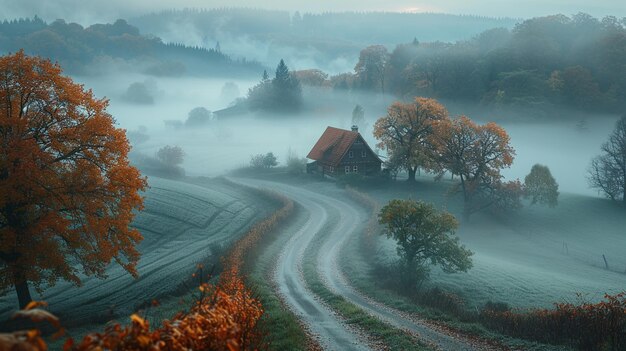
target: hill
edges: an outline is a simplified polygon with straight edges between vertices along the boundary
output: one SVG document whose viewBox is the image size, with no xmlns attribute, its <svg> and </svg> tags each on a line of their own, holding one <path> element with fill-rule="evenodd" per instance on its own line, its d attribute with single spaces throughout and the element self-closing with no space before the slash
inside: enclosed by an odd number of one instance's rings
<svg viewBox="0 0 626 351">
<path fill-rule="evenodd" d="M 397 44 L 411 41 L 416 37 L 421 41 L 455 41 L 467 39 L 485 30 L 497 27 L 511 28 L 520 20 L 509 18 L 495 18 L 428 13 L 358 12 L 296 13 L 292 15 L 287 11 L 244 8 L 220 8 L 216 9 L 190 9 L 163 11 L 129 19 L 131 23 L 142 30 L 170 41 L 212 48 L 218 43 L 225 52 L 258 60 L 273 67 L 282 57 L 293 69 L 320 68 L 333 74 L 352 70 L 362 48 L 368 45 L 381 44 L 391 47 Z"/>
<path fill-rule="evenodd" d="M 105 68 L 121 68 L 129 66 L 155 76 L 175 76 L 189 74 L 196 76 L 210 75 L 217 76 L 256 76 L 264 69 L 260 64 L 243 59 L 235 60 L 218 50 L 193 47 L 178 44 L 164 43 L 159 37 L 142 35 L 138 29 L 121 19 L 112 24 L 95 24 L 85 28 L 75 23 L 67 23 L 63 20 L 57 20 L 49 24 L 37 17 L 0 22 L 0 55 L 23 49 L 27 54 L 45 57 L 58 62 L 69 74 L 80 74 L 99 73 Z"/>
<path fill-rule="evenodd" d="M 219 179 L 198 181 L 198 185 L 156 178 L 149 178 L 150 189 L 145 193 L 145 209 L 136 216 L 133 226 L 140 230 L 145 239 L 138 246 L 141 256 L 138 266 L 139 278 L 135 280 L 118 265 L 112 265 L 107 269 L 108 279 L 100 280 L 93 277 L 83 278 L 83 285 L 78 288 L 65 281 L 44 290 L 42 294 L 34 294 L 33 299 L 47 301 L 50 306 L 50 311 L 58 315 L 70 329 L 81 328 L 93 323 L 101 323 L 120 317 L 125 318 L 141 306 L 149 305 L 154 298 L 163 301 L 177 295 L 177 290 L 190 281 L 197 264 L 206 261 L 211 255 L 220 255 L 223 247 L 227 247 L 247 231 L 252 225 L 271 211 L 273 205 L 244 189 Z M 12 290 L 0 297 L 0 320 L 6 320 L 18 305 Z M 187 290 L 193 288 L 190 282 Z"/>
</svg>

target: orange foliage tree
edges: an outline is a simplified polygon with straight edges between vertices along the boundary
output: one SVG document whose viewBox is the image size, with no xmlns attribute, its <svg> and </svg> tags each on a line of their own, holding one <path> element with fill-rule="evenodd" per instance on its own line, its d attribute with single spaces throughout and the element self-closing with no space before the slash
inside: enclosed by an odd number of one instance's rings
<svg viewBox="0 0 626 351">
<path fill-rule="evenodd" d="M 134 276 L 139 255 L 135 246 L 142 238 L 138 231 L 129 228 L 135 210 L 142 208 L 143 200 L 139 192 L 146 188 L 146 181 L 135 167 L 130 166 L 127 156 L 130 148 L 124 130 L 114 127 L 115 120 L 106 110 L 109 101 L 95 98 L 92 93 L 63 75 L 59 66 L 41 58 L 28 56 L 21 52 L 0 58 L 0 289 L 15 286 L 21 308 L 30 302 L 29 281 L 39 290 L 44 283 L 51 285 L 61 278 L 80 285 L 79 273 L 105 277 L 105 268 L 113 259 Z"/>
<path fill-rule="evenodd" d="M 374 126 L 374 136 L 380 141 L 378 146 L 386 150 L 390 160 L 409 172 L 409 181 L 415 181 L 415 175 L 418 168 L 431 169 L 432 149 L 429 143 L 430 137 L 433 132 L 433 126 L 436 121 L 449 120 L 446 108 L 434 99 L 417 97 L 413 103 L 394 102 L 388 109 L 387 115 L 377 120 Z"/>
<path fill-rule="evenodd" d="M 478 125 L 466 116 L 452 120 L 446 119 L 437 122 L 431 137 L 431 142 L 434 146 L 436 163 L 441 173 L 446 170 L 460 177 L 460 188 L 464 198 L 464 216 L 467 220 L 472 213 L 497 204 L 510 208 L 516 208 L 521 206 L 520 197 L 522 193 L 521 182 L 515 181 L 506 183 L 502 182 L 501 169 L 510 167 L 514 159 L 515 151 L 510 145 L 510 138 L 503 128 L 494 123 L 488 123 L 484 125 Z"/>
</svg>

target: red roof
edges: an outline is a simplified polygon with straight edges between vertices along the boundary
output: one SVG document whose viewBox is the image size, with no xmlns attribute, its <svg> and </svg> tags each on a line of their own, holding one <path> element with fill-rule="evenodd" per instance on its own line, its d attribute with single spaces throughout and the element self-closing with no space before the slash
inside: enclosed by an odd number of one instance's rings
<svg viewBox="0 0 626 351">
<path fill-rule="evenodd" d="M 345 154 L 359 136 L 358 132 L 340 129 L 329 126 L 306 157 L 329 165 L 336 166 L 340 164 L 341 160 Z"/>
</svg>

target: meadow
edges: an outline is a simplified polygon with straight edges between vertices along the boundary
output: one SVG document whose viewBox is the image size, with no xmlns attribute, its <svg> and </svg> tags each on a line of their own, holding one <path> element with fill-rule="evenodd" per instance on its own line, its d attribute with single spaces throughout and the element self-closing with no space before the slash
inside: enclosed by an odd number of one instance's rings
<svg viewBox="0 0 626 351">
<path fill-rule="evenodd" d="M 623 290 L 626 279 L 626 258 L 621 254 L 626 242 L 626 217 L 622 208 L 607 200 L 585 195 L 565 193 L 559 197 L 559 205 L 554 209 L 526 204 L 519 212 L 495 215 L 484 213 L 474 215 L 469 222 L 461 222 L 457 233 L 463 243 L 474 252 L 473 260 L 474 266 L 468 273 L 446 274 L 434 268 L 430 280 L 424 287 L 436 286 L 459 295 L 465 300 L 467 309 L 478 310 L 488 301 L 503 302 L 517 308 L 551 307 L 556 302 L 599 301 L 606 293 L 615 294 Z M 420 200 L 433 203 L 461 218 L 461 197 L 448 195 L 447 191 L 453 184 L 448 180 L 436 182 L 429 176 L 421 176 L 415 186 L 397 183 L 387 188 L 369 190 L 368 194 L 382 204 L 396 198 Z M 395 242 L 378 235 L 379 254 L 382 260 L 391 261 L 397 258 Z M 603 254 L 607 261 L 608 269 L 603 258 Z"/>
<path fill-rule="evenodd" d="M 180 299 L 198 286 L 192 276 L 198 264 L 218 261 L 225 249 L 245 233 L 253 225 L 271 212 L 273 205 L 259 195 L 220 179 L 196 179 L 195 184 L 150 177 L 149 182 L 150 187 L 145 194 L 145 209 L 137 214 L 132 226 L 139 230 L 145 239 L 137 246 L 142 255 L 138 265 L 139 279 L 134 279 L 119 266 L 112 264 L 107 268 L 107 280 L 100 280 L 93 277 L 82 277 L 82 286 L 76 287 L 66 282 L 60 282 L 32 298 L 49 302 L 50 311 L 58 315 L 74 336 L 86 330 L 97 330 L 97 326 L 118 318 L 124 320 L 133 312 L 151 306 L 153 300 L 158 300 L 164 311 L 149 311 L 148 316 L 158 313 L 164 317 L 173 315 L 177 311 L 189 307 L 189 299 Z M 12 292 L 0 297 L 0 319 L 7 319 L 17 306 L 17 300 Z M 210 273 L 212 267 L 206 267 L 204 273 Z"/>
</svg>

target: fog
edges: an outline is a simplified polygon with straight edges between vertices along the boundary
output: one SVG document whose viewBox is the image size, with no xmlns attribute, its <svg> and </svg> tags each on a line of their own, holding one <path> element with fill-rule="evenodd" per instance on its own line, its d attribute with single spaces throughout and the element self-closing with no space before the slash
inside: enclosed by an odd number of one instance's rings
<svg viewBox="0 0 626 351">
<path fill-rule="evenodd" d="M 110 98 L 109 111 L 116 119 L 119 126 L 131 132 L 141 130 L 150 138 L 135 145 L 133 150 L 151 156 L 164 145 L 178 145 L 187 153 L 183 166 L 187 175 L 217 176 L 239 167 L 247 166 L 253 154 L 274 152 L 283 165 L 289 151 L 304 158 L 327 126 L 350 128 L 351 112 L 356 104 L 364 106 L 367 126 L 359 130 L 373 148 L 376 142 L 372 135 L 372 126 L 376 119 L 384 115 L 386 108 L 395 98 L 368 93 L 305 91 L 305 96 L 316 100 L 316 108 L 300 115 L 272 118 L 249 115 L 238 117 L 226 117 L 199 128 L 174 127 L 173 121 L 184 122 L 193 108 L 202 107 L 210 111 L 216 111 L 230 106 L 232 95 L 225 99 L 223 92 L 225 85 L 232 87 L 234 83 L 242 96 L 258 81 L 242 80 L 191 78 L 158 78 L 137 74 L 114 74 L 104 77 L 75 77 L 76 80 L 92 88 L 97 96 Z M 482 123 L 495 120 L 505 128 L 511 137 L 511 142 L 517 153 L 512 167 L 502 172 L 507 179 L 523 179 L 535 163 L 548 165 L 560 186 L 559 191 L 597 196 L 597 192 L 587 186 L 586 171 L 591 158 L 598 154 L 600 146 L 605 140 L 614 126 L 615 117 L 580 114 L 593 123 L 583 123 L 571 119 L 560 122 L 521 122 L 515 119 L 520 113 L 513 110 L 496 112 L 482 109 L 479 105 L 449 104 L 452 116 L 464 113 Z M 149 84 L 154 96 L 154 103 L 140 103 L 129 101 L 126 97 L 128 86 L 138 82 Z"/>
<path fill-rule="evenodd" d="M 204 301 L 214 301 L 207 292 L 231 293 L 245 286 L 256 293 L 252 304 L 263 303 L 268 339 L 280 349 L 298 349 L 286 324 L 302 333 L 302 342 L 313 334 L 323 349 L 403 348 L 378 337 L 406 338 L 444 350 L 499 349 L 499 341 L 521 336 L 498 330 L 498 313 L 514 308 L 542 308 L 575 298 L 596 302 L 605 294 L 620 292 L 626 267 L 626 217 L 611 188 L 604 195 L 589 187 L 588 168 L 626 110 L 626 2 L 611 0 L 486 0 L 464 1 L 355 0 L 304 2 L 281 0 L 190 0 L 84 1 L 0 0 L 0 55 L 15 54 L 2 61 L 3 95 L 25 86 L 12 69 L 23 56 L 48 58 L 98 99 L 106 99 L 117 128 L 125 129 L 131 148 L 128 158 L 148 179 L 149 188 L 141 191 L 146 204 L 130 224 L 144 236 L 136 281 L 115 263 L 106 267 L 107 283 L 82 275 L 85 285 L 75 287 L 68 282 L 52 283 L 69 275 L 54 270 L 64 254 L 79 268 L 84 250 L 107 250 L 96 259 L 107 259 L 109 238 L 88 237 L 85 246 L 61 237 L 46 267 L 36 267 L 41 256 L 30 252 L 39 232 L 52 237 L 62 226 L 84 218 L 71 206 L 26 201 L 34 191 L 10 191 L 0 216 L 0 233 L 10 233 L 0 243 L 0 288 L 0 333 L 11 310 L 24 300 L 30 278 L 52 277 L 49 282 L 32 281 L 37 297 L 72 328 L 94 330 L 134 312 L 155 326 L 189 301 L 205 312 Z M 424 119 L 445 117 L 433 101 L 411 106 L 417 96 L 431 98 L 445 106 L 451 118 L 466 116 L 479 125 L 494 122 L 506 130 L 515 156 L 511 166 L 500 171 L 504 181 L 524 180 L 533 167 L 540 186 L 499 183 L 491 179 L 508 159 L 506 152 L 480 150 L 487 166 L 455 159 L 458 152 L 479 153 L 474 145 L 437 160 L 459 174 L 466 168 L 481 175 L 463 178 L 412 170 L 417 157 L 402 134 L 434 133 L 448 145 L 473 137 L 450 128 L 428 130 L 427 122 L 391 122 L 385 133 L 397 135 L 392 162 L 381 164 L 353 134 L 333 136 L 314 167 L 326 174 L 304 174 L 306 157 L 328 126 L 349 130 L 353 124 L 383 162 L 389 159 L 373 135 L 373 127 L 395 101 L 406 103 L 395 112 Z M 624 187 L 616 166 L 600 156 L 593 164 L 609 186 Z M 47 102 L 35 100 L 35 108 L 5 109 L 24 120 L 48 111 Z M 209 279 L 221 275 L 215 288 L 201 289 L 202 300 L 195 302 L 195 285 L 204 279 L 203 267 L 211 267 Z M 67 155 L 53 155 L 54 162 L 95 162 L 75 148 Z M 414 313 L 413 302 L 442 313 L 435 323 Z M 36 217 L 36 210 L 58 207 L 63 224 L 49 224 L 48 216 Z M 479 336 L 444 327 L 446 320 L 463 320 L 465 330 L 483 330 Z M 499 139 L 500 131 L 489 130 L 476 143 Z M 98 209 L 91 211 L 98 228 L 107 228 Z M 4 178 L 25 173 L 16 162 Z M 566 342 L 567 338 L 535 338 L 531 342 Z M 100 265 L 89 261 L 84 273 L 99 272 Z M 483 333 L 498 340 L 479 347 Z M 409 168 L 411 176 L 403 171 L 392 181 L 395 167 Z M 119 243 L 132 246 L 135 239 L 120 238 Z M 51 91 L 52 105 L 64 102 Z M 120 211 L 120 224 L 133 218 Z M 37 126 L 33 136 L 38 143 L 42 127 Z M 26 79 L 41 79 L 39 73 L 27 74 Z M 31 275 L 28 269 L 51 271 Z M 339 316 L 358 321 L 356 327 Z M 559 185 L 557 195 L 550 173 Z M 355 330 L 364 335 L 347 338 Z M 240 315 L 254 316 L 252 308 Z M 407 199 L 422 202 L 389 202 Z M 454 218 L 434 211 L 448 211 Z"/>
</svg>

